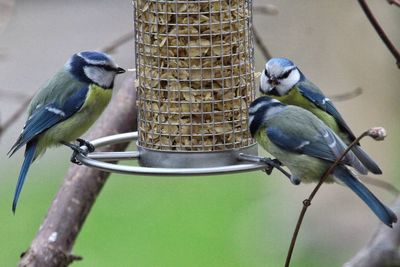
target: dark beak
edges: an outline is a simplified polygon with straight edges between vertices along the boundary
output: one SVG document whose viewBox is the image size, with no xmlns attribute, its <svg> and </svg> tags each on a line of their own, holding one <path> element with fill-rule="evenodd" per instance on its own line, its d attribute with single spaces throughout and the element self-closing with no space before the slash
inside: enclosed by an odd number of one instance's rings
<svg viewBox="0 0 400 267">
<path fill-rule="evenodd" d="M 275 86 L 279 85 L 279 81 L 277 79 L 273 78 L 269 79 L 268 78 L 268 82 L 271 86 Z"/>
<path fill-rule="evenodd" d="M 120 67 L 119 66 L 116 70 L 117 75 L 118 74 L 121 74 L 126 72 L 125 69 L 124 69 Z"/>
</svg>

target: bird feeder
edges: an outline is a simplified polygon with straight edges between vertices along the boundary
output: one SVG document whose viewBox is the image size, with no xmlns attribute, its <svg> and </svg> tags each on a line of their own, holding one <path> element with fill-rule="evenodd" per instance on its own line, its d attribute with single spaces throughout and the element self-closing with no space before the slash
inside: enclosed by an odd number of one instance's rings
<svg viewBox="0 0 400 267">
<path fill-rule="evenodd" d="M 221 173 L 261 169 L 267 167 L 257 157 L 245 155 L 257 155 L 257 148 L 249 133 L 248 124 L 248 107 L 255 97 L 254 62 L 254 49 L 252 31 L 252 0 L 134 0 L 134 9 L 138 120 L 138 132 L 111 136 L 91 141 L 95 147 L 115 143 L 136 140 L 138 151 L 132 152 L 94 152 L 87 155 L 79 154 L 77 158 L 83 164 L 109 171 L 128 173 L 157 174 L 196 174 Z M 125 166 L 104 162 L 126 158 L 138 159 L 139 166 Z"/>
</svg>

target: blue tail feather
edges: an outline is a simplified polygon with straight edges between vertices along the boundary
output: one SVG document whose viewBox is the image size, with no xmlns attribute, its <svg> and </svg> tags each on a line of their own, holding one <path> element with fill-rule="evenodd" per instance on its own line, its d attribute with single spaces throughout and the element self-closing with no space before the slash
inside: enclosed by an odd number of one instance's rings
<svg viewBox="0 0 400 267">
<path fill-rule="evenodd" d="M 397 217 L 393 211 L 389 208 L 384 205 L 380 200 L 373 195 L 371 191 L 366 187 L 356 178 L 352 174 L 348 169 L 342 166 L 338 166 L 333 172 L 334 176 L 344 183 L 364 201 L 382 222 L 386 224 L 387 226 L 392 227 L 393 223 L 397 222 Z"/>
<path fill-rule="evenodd" d="M 19 197 L 20 194 L 28 171 L 31 164 L 34 158 L 35 153 L 36 149 L 36 142 L 32 142 L 34 143 L 28 143 L 26 148 L 24 161 L 21 168 L 17 183 L 13 201 L 12 208 L 13 213 L 15 213 L 16 208 Z"/>
<path fill-rule="evenodd" d="M 359 146 L 353 146 L 352 151 L 363 164 L 368 170 L 375 174 L 382 174 L 382 171 L 374 160 Z"/>
</svg>

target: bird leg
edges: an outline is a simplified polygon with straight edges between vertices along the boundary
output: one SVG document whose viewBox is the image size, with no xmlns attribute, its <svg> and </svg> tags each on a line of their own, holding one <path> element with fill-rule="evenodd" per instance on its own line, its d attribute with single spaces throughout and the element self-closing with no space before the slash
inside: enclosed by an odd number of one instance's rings
<svg viewBox="0 0 400 267">
<path fill-rule="evenodd" d="M 76 140 L 79 144 L 80 145 L 73 144 L 63 141 L 59 142 L 62 144 L 66 146 L 67 146 L 73 150 L 73 153 L 70 160 L 73 163 L 78 165 L 82 165 L 83 164 L 76 159 L 77 154 L 81 154 L 86 155 L 89 153 L 93 152 L 95 149 L 95 147 L 88 141 L 79 138 Z M 86 146 L 87 148 L 87 150 L 81 148 L 81 146 Z"/>
<path fill-rule="evenodd" d="M 282 165 L 282 163 L 277 159 L 264 158 L 260 159 L 260 161 L 265 163 L 270 167 L 264 170 L 269 176 L 272 172 L 273 168 L 275 168 L 279 170 L 282 173 L 295 185 L 299 185 L 301 181 L 298 177 L 293 175 L 289 173 L 281 167 Z"/>
</svg>

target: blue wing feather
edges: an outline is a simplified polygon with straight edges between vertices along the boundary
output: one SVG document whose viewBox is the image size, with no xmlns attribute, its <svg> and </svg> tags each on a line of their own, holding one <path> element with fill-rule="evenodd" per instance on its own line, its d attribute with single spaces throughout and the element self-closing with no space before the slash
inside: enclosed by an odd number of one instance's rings
<svg viewBox="0 0 400 267">
<path fill-rule="evenodd" d="M 269 127 L 267 130 L 267 136 L 273 143 L 284 149 L 289 151 L 314 157 L 333 162 L 343 153 L 347 146 L 335 135 L 331 129 L 327 128 L 322 129 L 316 137 L 307 139 L 295 134 L 286 132 L 278 127 Z M 353 167 L 362 174 L 366 174 L 367 170 L 360 161 L 356 157 L 350 150 L 342 160 L 342 163 L 349 165 Z"/>
<path fill-rule="evenodd" d="M 355 136 L 336 108 L 333 104 L 331 100 L 324 95 L 320 90 L 308 82 L 300 82 L 298 85 L 299 90 L 302 95 L 317 106 L 319 108 L 323 110 L 329 114 L 334 117 L 340 128 L 346 132 L 352 142 L 355 138 Z"/>
<path fill-rule="evenodd" d="M 10 157 L 19 149 L 26 144 L 31 140 L 46 130 L 50 128 L 60 122 L 70 117 L 81 108 L 85 101 L 88 90 L 88 87 L 84 87 L 77 91 L 63 103 L 59 103 L 55 102 L 49 103 L 34 110 L 32 114 L 27 121 L 21 134 L 16 142 L 12 147 L 8 153 Z"/>
<path fill-rule="evenodd" d="M 336 157 L 327 144 L 322 141 L 318 142 L 307 140 L 299 136 L 285 132 L 283 130 L 276 127 L 269 127 L 267 130 L 267 135 L 270 140 L 276 145 L 288 151 L 303 154 L 322 159 L 330 161 L 335 161 Z"/>
</svg>

